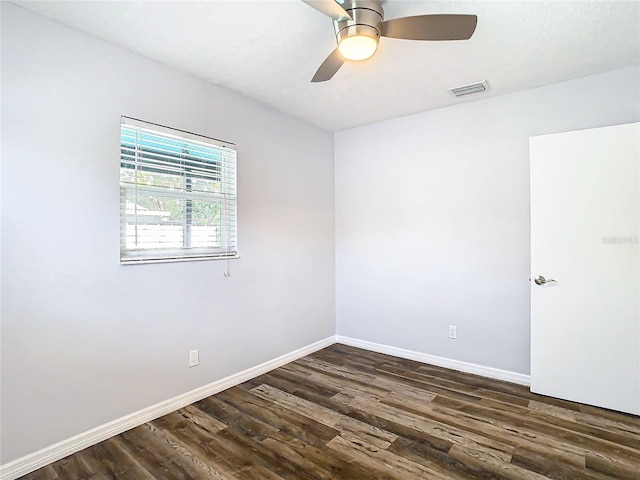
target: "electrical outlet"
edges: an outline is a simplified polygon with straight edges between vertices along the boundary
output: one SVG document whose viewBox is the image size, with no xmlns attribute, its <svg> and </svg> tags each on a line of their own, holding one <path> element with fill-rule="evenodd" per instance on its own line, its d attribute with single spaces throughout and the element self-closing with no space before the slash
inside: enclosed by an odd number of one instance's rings
<svg viewBox="0 0 640 480">
<path fill-rule="evenodd" d="M 197 349 L 189 352 L 189 367 L 193 367 L 198 365 L 199 363 L 199 352 Z"/>
<path fill-rule="evenodd" d="M 457 337 L 457 327 L 452 325 L 449 325 L 449 335 L 448 335 L 450 339 L 456 339 Z"/>
</svg>

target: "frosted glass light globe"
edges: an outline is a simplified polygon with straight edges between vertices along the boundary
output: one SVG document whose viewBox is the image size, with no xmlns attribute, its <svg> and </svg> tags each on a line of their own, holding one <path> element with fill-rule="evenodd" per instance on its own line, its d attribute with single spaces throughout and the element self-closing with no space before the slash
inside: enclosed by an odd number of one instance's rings
<svg viewBox="0 0 640 480">
<path fill-rule="evenodd" d="M 371 57 L 376 52 L 378 43 L 377 40 L 369 36 L 363 35 L 354 35 L 346 37 L 340 41 L 338 48 L 341 55 L 346 59 L 356 61 L 364 60 Z"/>
</svg>

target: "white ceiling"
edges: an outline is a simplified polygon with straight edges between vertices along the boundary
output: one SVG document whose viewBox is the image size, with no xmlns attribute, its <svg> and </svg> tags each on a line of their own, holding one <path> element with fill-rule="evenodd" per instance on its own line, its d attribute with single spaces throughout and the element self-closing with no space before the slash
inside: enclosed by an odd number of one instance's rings
<svg viewBox="0 0 640 480">
<path fill-rule="evenodd" d="M 416 1 L 390 0 L 383 2 L 385 19 L 431 13 L 470 13 L 479 15 L 477 31 L 469 41 L 447 42 L 425 42 L 383 39 L 377 54 L 369 61 L 345 65 L 330 82 L 311 84 L 310 80 L 318 67 L 335 46 L 332 21 L 298 0 L 235 1 L 188 2 L 136 1 L 14 2 L 24 7 L 171 66 L 271 105 L 279 110 L 331 130 L 338 130 L 413 113 L 538 86 L 640 63 L 640 1 L 450 1 L 446 0 Z M 491 85 L 492 91 L 463 99 L 453 98 L 445 89 L 484 79 Z"/>
</svg>

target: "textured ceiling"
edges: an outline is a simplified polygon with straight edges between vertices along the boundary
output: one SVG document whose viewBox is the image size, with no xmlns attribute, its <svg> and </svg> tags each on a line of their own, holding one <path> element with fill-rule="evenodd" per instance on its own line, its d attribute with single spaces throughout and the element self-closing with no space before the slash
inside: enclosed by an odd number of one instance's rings
<svg viewBox="0 0 640 480">
<path fill-rule="evenodd" d="M 390 0 L 383 2 L 385 19 L 431 13 L 465 13 L 479 15 L 478 26 L 472 40 L 455 42 L 425 42 L 383 39 L 377 54 L 370 60 L 345 65 L 330 82 L 311 84 L 310 80 L 320 64 L 335 46 L 332 21 L 298 0 L 274 1 L 154 1 L 14 2 L 24 7 L 181 70 L 261 101 L 291 115 L 305 119 L 330 130 L 338 130 L 413 113 L 538 86 L 640 63 L 640 1 L 440 1 L 412 1 Z M 445 89 L 484 79 L 492 86 L 490 91 L 462 99 L 453 98 Z"/>
</svg>

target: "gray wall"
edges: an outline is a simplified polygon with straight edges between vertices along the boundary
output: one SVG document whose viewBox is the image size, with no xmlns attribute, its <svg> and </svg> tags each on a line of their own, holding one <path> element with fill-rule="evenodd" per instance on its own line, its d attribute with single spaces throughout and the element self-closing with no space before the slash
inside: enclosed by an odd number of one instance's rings
<svg viewBox="0 0 640 480">
<path fill-rule="evenodd" d="M 530 254 L 529 165 L 528 140 L 530 136 L 631 122 L 640 120 L 640 69 L 636 66 L 612 72 L 356 128 L 336 134 L 336 279 L 337 334 L 463 361 L 528 374 L 530 331 L 529 262 Z M 457 340 L 448 340 L 448 324 L 457 325 Z"/>
<path fill-rule="evenodd" d="M 277 112 L 261 104 L 113 46 L 2 1 L 2 464 L 127 414 L 256 365 L 335 334 L 333 134 Z M 238 144 L 239 180 L 239 243 L 241 259 L 230 262 L 231 278 L 223 278 L 224 262 L 214 261 L 121 267 L 119 263 L 119 123 L 122 114 L 230 141 Z M 200 366 L 188 369 L 188 351 L 200 349 Z"/>
</svg>

